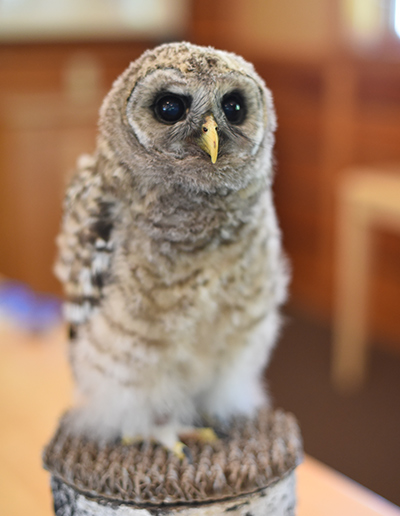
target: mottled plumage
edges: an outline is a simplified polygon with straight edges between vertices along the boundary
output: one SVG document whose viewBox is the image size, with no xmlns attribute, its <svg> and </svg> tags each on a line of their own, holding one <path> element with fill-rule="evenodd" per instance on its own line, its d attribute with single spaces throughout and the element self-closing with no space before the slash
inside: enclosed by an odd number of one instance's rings
<svg viewBox="0 0 400 516">
<path fill-rule="evenodd" d="M 71 326 L 70 356 L 80 399 L 73 420 L 76 429 L 99 439 L 119 437 L 152 436 L 170 446 L 182 427 L 199 423 L 202 417 L 225 422 L 237 414 L 252 415 L 258 407 L 268 402 L 261 377 L 277 335 L 279 324 L 278 306 L 285 300 L 287 275 L 271 193 L 273 133 L 276 125 L 271 95 L 251 65 L 233 54 L 183 43 L 163 45 L 142 55 L 116 80 L 101 109 L 97 150 L 92 157 L 84 156 L 67 192 L 56 273 L 65 286 L 67 300 L 64 313 Z"/>
</svg>

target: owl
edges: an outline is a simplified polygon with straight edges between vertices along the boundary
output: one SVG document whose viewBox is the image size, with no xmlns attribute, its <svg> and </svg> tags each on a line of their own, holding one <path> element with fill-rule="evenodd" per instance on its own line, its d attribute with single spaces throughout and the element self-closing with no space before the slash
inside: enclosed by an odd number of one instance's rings
<svg viewBox="0 0 400 516">
<path fill-rule="evenodd" d="M 65 315 L 70 327 L 69 353 L 78 396 L 70 419 L 73 430 L 99 441 L 142 438 L 155 439 L 170 449 L 178 449 L 182 433 L 207 422 L 226 424 L 235 416 L 251 417 L 269 401 L 262 378 L 280 327 L 279 307 L 285 300 L 288 275 L 272 195 L 274 133 L 276 121 L 271 94 L 251 64 L 235 54 L 185 43 L 165 44 L 144 53 L 116 80 L 101 106 L 97 148 L 92 156 L 82 156 L 66 194 L 61 232 L 57 240 L 59 251 L 55 272 L 66 289 Z"/>
</svg>

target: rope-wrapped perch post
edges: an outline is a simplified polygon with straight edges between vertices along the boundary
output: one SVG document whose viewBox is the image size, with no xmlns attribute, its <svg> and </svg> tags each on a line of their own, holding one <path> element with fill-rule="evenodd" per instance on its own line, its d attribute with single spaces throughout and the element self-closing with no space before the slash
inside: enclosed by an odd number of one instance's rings
<svg viewBox="0 0 400 516">
<path fill-rule="evenodd" d="M 120 441 L 101 446 L 87 439 L 72 435 L 68 428 L 68 416 L 63 418 L 54 436 L 44 451 L 44 466 L 51 474 L 55 516 L 220 516 L 289 516 L 295 514 L 295 469 L 302 459 L 302 443 L 298 425 L 294 417 L 290 414 L 278 410 L 273 412 L 261 411 L 254 420 L 237 419 L 231 427 L 227 435 L 212 443 L 201 443 L 195 440 L 186 441 L 192 456 L 192 461 L 181 460 L 157 443 L 144 442 L 128 445 Z"/>
</svg>

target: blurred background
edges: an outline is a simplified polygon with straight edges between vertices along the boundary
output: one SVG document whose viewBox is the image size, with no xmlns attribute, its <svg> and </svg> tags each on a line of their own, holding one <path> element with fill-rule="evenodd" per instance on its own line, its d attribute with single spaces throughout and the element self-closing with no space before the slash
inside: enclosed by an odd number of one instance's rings
<svg viewBox="0 0 400 516">
<path fill-rule="evenodd" d="M 340 240 L 343 185 L 356 169 L 359 176 L 372 172 L 379 178 L 388 170 L 395 183 L 400 180 L 400 0 L 138 0 L 0 0 L 0 275 L 33 289 L 28 295 L 54 302 L 62 292 L 52 273 L 64 187 L 79 154 L 94 151 L 98 110 L 102 99 L 116 77 L 147 48 L 166 41 L 183 39 L 236 52 L 251 60 L 274 94 L 277 115 L 275 198 L 286 250 L 292 264 L 292 280 L 282 337 L 266 377 L 275 403 L 295 413 L 300 420 L 307 452 L 400 505 L 400 240 L 397 223 L 373 225 L 368 246 L 355 249 L 362 256 L 368 251 L 368 290 L 361 291 L 361 302 L 346 312 L 348 317 L 357 319 L 359 306 L 365 304 L 366 336 L 369 348 L 366 375 L 355 391 L 346 393 L 331 380 L 332 348 L 338 329 L 337 314 L 349 298 L 339 285 L 338 255 L 347 256 Z M 372 196 L 380 188 L 372 187 Z"/>
</svg>

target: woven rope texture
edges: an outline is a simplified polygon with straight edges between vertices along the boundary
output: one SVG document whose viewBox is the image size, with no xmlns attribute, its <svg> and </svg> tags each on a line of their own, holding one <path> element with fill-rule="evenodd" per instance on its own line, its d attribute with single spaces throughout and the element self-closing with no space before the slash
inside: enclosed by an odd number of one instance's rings
<svg viewBox="0 0 400 516">
<path fill-rule="evenodd" d="M 101 446 L 86 439 L 71 435 L 68 431 L 68 417 L 64 417 L 55 435 L 44 451 L 44 466 L 56 477 L 84 494 L 137 505 L 168 505 L 200 503 L 227 499 L 254 492 L 270 485 L 290 472 L 302 461 L 302 444 L 298 424 L 293 416 L 278 410 L 274 412 L 261 411 L 255 420 L 238 420 L 230 427 L 228 435 L 210 444 L 201 443 L 193 439 L 185 441 L 192 453 L 192 461 L 181 460 L 157 443 L 145 442 L 129 445 L 118 442 Z"/>
</svg>

